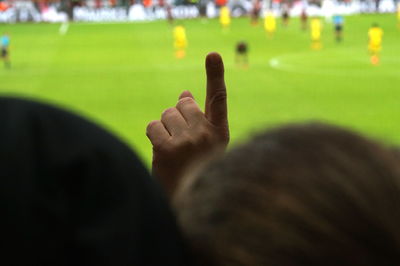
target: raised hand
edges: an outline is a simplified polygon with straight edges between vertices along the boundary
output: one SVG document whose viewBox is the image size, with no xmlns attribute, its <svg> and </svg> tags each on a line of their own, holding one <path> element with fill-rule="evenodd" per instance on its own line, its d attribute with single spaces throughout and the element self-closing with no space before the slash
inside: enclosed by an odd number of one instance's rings
<svg viewBox="0 0 400 266">
<path fill-rule="evenodd" d="M 224 80 L 224 68 L 222 59 L 220 55 L 216 53 L 211 53 L 206 56 L 207 92 L 204 114 L 189 91 L 185 91 L 180 95 L 179 100 L 176 106 L 166 109 L 162 114 L 160 120 L 153 121 L 148 124 L 146 133 L 153 146 L 153 158 L 152 167 L 153 175 L 158 178 L 166 190 L 168 194 L 172 195 L 184 173 L 188 166 L 205 156 L 211 155 L 213 151 L 220 149 L 225 149 L 229 141 L 229 130 L 227 114 L 227 99 L 226 88 Z"/>
</svg>

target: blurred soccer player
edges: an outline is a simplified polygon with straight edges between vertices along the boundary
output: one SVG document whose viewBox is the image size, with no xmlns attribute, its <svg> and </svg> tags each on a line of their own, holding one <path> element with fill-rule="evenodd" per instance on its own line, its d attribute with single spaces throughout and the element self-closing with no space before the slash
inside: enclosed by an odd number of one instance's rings
<svg viewBox="0 0 400 266">
<path fill-rule="evenodd" d="M 178 59 L 184 58 L 186 54 L 186 49 L 188 44 L 186 36 L 186 32 L 184 26 L 182 25 L 179 25 L 175 26 L 173 31 L 174 41 L 174 45 L 176 52 L 175 54 Z"/>
<path fill-rule="evenodd" d="M 207 23 L 207 10 L 208 0 L 197 0 L 198 3 L 197 4 L 199 12 L 199 17 L 201 18 L 201 22 L 203 23 Z"/>
<path fill-rule="evenodd" d="M 259 0 L 253 0 L 253 9 L 251 11 L 251 24 L 255 26 L 256 25 L 258 25 L 259 19 L 261 8 L 261 1 Z"/>
<path fill-rule="evenodd" d="M 276 30 L 276 19 L 274 13 L 270 10 L 268 10 L 265 15 L 264 22 L 264 28 L 267 34 L 271 37 L 273 36 Z"/>
<path fill-rule="evenodd" d="M 172 8 L 170 4 L 166 4 L 165 7 L 166 12 L 167 16 L 167 21 L 170 23 L 168 24 L 173 24 L 174 19 L 173 16 L 172 12 Z"/>
<path fill-rule="evenodd" d="M 226 6 L 222 6 L 220 10 L 220 22 L 223 29 L 228 29 L 230 25 L 231 21 L 230 12 L 229 8 Z"/>
<path fill-rule="evenodd" d="M 322 28 L 322 23 L 320 18 L 316 17 L 315 17 L 311 19 L 311 39 L 312 43 L 311 48 L 314 50 L 318 50 L 322 48 L 321 38 Z"/>
<path fill-rule="evenodd" d="M 10 38 L 8 34 L 9 33 L 4 33 L 1 37 L 1 57 L 4 62 L 4 66 L 7 68 L 10 68 L 11 66 L 10 60 L 9 57 L 9 52 Z"/>
<path fill-rule="evenodd" d="M 242 41 L 241 41 L 237 43 L 235 51 L 235 61 L 236 65 L 240 67 L 247 68 L 248 66 L 248 45 L 246 42 Z"/>
<path fill-rule="evenodd" d="M 284 5 L 282 9 L 282 20 L 283 26 L 287 27 L 289 23 L 290 16 L 289 11 L 289 7 L 286 5 Z"/>
<path fill-rule="evenodd" d="M 337 42 L 341 42 L 343 37 L 343 33 L 344 19 L 342 15 L 335 15 L 334 17 L 333 15 L 333 20 L 335 31 L 335 37 Z"/>
<path fill-rule="evenodd" d="M 159 10 L 164 10 L 166 15 L 166 20 L 167 18 L 168 23 L 172 25 L 173 23 L 172 7 L 171 7 L 170 3 L 165 0 L 158 0 L 158 6 Z"/>
<path fill-rule="evenodd" d="M 300 18 L 301 22 L 301 26 L 302 30 L 306 30 L 308 25 L 307 26 L 308 20 L 308 16 L 305 8 L 304 8 L 301 13 Z"/>
<path fill-rule="evenodd" d="M 372 64 L 374 65 L 378 65 L 380 60 L 379 55 L 380 52 L 382 48 L 382 43 L 383 31 L 379 26 L 378 24 L 374 23 L 371 27 L 368 32 L 369 42 L 368 49 L 370 53 L 371 57 L 370 58 Z"/>
</svg>

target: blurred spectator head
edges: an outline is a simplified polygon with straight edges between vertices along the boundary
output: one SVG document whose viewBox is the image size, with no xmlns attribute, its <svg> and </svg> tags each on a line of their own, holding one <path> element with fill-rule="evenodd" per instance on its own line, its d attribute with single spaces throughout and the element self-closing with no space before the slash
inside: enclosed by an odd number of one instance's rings
<svg viewBox="0 0 400 266">
<path fill-rule="evenodd" d="M 400 229 L 400 166 L 397 154 L 380 143 L 343 129 L 323 124 L 314 123 L 285 126 L 268 131 L 257 136 L 247 143 L 232 150 L 223 158 L 218 159 L 185 180 L 175 198 L 178 218 L 188 239 L 192 244 L 194 252 L 201 258 L 201 265 L 277 265 L 281 266 L 360 265 L 395 265 L 399 263 Z"/>
</svg>

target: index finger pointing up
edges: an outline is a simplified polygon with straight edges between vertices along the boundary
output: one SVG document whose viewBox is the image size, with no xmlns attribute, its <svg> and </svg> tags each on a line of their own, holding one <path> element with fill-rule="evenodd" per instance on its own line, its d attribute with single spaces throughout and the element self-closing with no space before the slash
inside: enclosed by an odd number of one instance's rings
<svg viewBox="0 0 400 266">
<path fill-rule="evenodd" d="M 226 88 L 224 80 L 224 67 L 223 62 L 221 56 L 217 53 L 209 53 L 206 58 L 206 63 L 207 85 L 207 89 L 205 109 L 205 114 L 207 118 L 214 126 L 227 128 L 228 119 L 227 118 L 227 97 Z"/>
</svg>

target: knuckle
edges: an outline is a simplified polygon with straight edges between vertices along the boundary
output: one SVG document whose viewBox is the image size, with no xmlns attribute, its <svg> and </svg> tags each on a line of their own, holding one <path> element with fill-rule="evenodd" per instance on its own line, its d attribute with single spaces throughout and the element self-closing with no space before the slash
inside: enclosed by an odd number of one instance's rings
<svg viewBox="0 0 400 266">
<path fill-rule="evenodd" d="M 176 138 L 174 143 L 176 147 L 176 148 L 180 148 L 187 147 L 192 145 L 192 143 L 191 138 L 192 140 L 191 134 L 190 134 L 187 132 L 183 132 L 180 136 L 179 138 Z"/>
<path fill-rule="evenodd" d="M 150 131 L 151 132 L 158 123 L 159 123 L 161 122 L 157 120 L 153 120 L 155 121 L 151 121 L 150 124 L 149 122 L 146 128 L 146 133 L 148 136 Z"/>
<path fill-rule="evenodd" d="M 179 100 L 176 106 L 177 109 L 183 111 L 181 110 L 185 110 L 190 109 L 195 107 L 195 103 L 194 99 L 193 99 L 189 97 L 186 97 Z"/>
<path fill-rule="evenodd" d="M 192 150 L 196 145 L 196 143 L 190 134 L 186 133 L 184 133 L 180 135 L 179 138 L 174 138 L 171 142 L 169 148 L 170 153 L 176 153 L 178 154 L 183 152 Z"/>
<path fill-rule="evenodd" d="M 179 99 L 178 104 L 179 105 L 189 104 L 194 102 L 195 101 L 191 98 L 189 97 L 185 97 L 181 99 Z"/>
<path fill-rule="evenodd" d="M 194 146 L 200 146 L 207 145 L 211 143 L 213 138 L 213 135 L 206 127 L 202 126 L 204 127 L 197 128 L 195 134 L 192 134 L 187 137 L 187 141 L 190 143 L 187 145 Z"/>
<path fill-rule="evenodd" d="M 227 95 L 226 91 L 221 89 L 221 90 L 216 91 L 213 95 L 210 100 L 211 104 L 216 104 L 226 102 L 227 96 Z"/>
<path fill-rule="evenodd" d="M 161 154 L 168 154 L 173 150 L 171 145 L 170 141 L 156 141 L 153 145 L 153 151 L 158 153 Z"/>
<path fill-rule="evenodd" d="M 153 151 L 158 153 L 162 151 L 163 143 L 159 141 L 154 141 L 153 146 Z"/>
<path fill-rule="evenodd" d="M 162 113 L 161 118 L 161 120 L 165 120 L 166 118 L 173 117 L 177 115 L 177 109 L 174 107 L 172 107 L 167 109 Z"/>
<path fill-rule="evenodd" d="M 197 138 L 197 142 L 202 145 L 206 145 L 212 142 L 213 138 L 213 136 L 209 130 L 207 130 L 203 129 L 198 135 Z"/>
</svg>

